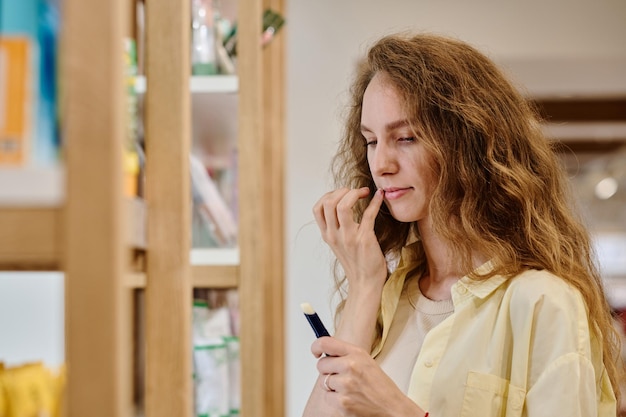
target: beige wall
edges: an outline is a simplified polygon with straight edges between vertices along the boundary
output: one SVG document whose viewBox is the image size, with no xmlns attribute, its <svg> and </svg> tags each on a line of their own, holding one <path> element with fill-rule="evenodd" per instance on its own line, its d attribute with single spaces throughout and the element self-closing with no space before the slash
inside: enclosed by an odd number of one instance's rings
<svg viewBox="0 0 626 417">
<path fill-rule="evenodd" d="M 288 417 L 300 416 L 312 384 L 316 376 L 315 362 L 308 349 L 314 337 L 299 308 L 300 301 L 310 302 L 330 328 L 331 286 L 329 253 L 320 238 L 311 213 L 312 204 L 329 188 L 328 164 L 341 128 L 340 115 L 353 64 L 370 41 L 385 33 L 401 30 L 426 30 L 456 36 L 475 45 L 499 61 L 555 60 L 605 60 L 626 62 L 626 2 L 622 0 L 526 0 L 522 1 L 452 0 L 371 1 L 359 0 L 289 0 L 286 33 L 288 41 L 287 56 L 287 135 L 288 139 L 287 184 L 287 284 L 286 299 L 287 375 Z"/>
</svg>

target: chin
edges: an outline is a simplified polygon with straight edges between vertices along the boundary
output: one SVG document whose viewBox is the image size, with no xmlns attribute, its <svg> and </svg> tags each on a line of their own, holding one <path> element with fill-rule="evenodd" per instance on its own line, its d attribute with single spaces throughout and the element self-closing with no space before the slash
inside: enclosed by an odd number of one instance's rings
<svg viewBox="0 0 626 417">
<path fill-rule="evenodd" d="M 407 213 L 397 213 L 393 211 L 390 211 L 390 213 L 394 219 L 398 221 L 399 222 L 405 223 L 409 223 L 417 221 L 421 219 L 422 218 L 421 216 L 417 216 L 413 214 Z"/>
</svg>

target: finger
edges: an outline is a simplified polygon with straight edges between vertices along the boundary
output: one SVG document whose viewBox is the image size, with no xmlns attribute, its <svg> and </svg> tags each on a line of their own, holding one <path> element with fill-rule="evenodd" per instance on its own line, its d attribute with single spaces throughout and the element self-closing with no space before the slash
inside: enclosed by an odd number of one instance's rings
<svg viewBox="0 0 626 417">
<path fill-rule="evenodd" d="M 337 216 L 340 227 L 347 227 L 356 224 L 354 220 L 354 207 L 357 201 L 368 196 L 369 194 L 369 187 L 363 187 L 361 188 L 352 190 L 346 194 L 339 202 L 337 206 Z"/>
<path fill-rule="evenodd" d="M 347 188 L 342 188 L 329 193 L 324 196 L 321 200 L 321 214 L 325 222 L 327 232 L 331 232 L 339 228 L 339 223 L 337 217 L 337 213 L 336 209 L 339 202 L 349 191 Z"/>
<path fill-rule="evenodd" d="M 333 196 L 337 191 L 330 191 L 323 195 L 317 202 L 313 207 L 313 215 L 318 226 L 320 230 L 324 231 L 328 228 L 328 223 L 326 219 L 326 215 L 324 209 L 324 207 L 328 204 L 328 200 L 332 200 Z"/>
<path fill-rule="evenodd" d="M 339 222 L 337 218 L 336 207 L 337 201 L 333 200 L 326 200 L 322 207 L 323 216 L 325 220 L 327 227 L 327 232 L 331 232 L 337 230 L 339 227 Z"/>
<path fill-rule="evenodd" d="M 326 336 L 319 338 L 314 341 L 311 346 L 311 351 L 313 355 L 317 358 L 319 358 L 323 355 L 325 354 L 320 343 L 320 339 L 324 338 Z"/>
<path fill-rule="evenodd" d="M 378 189 L 375 193 L 373 197 L 368 206 L 364 212 L 361 222 L 361 227 L 373 230 L 376 217 L 379 212 L 383 202 L 384 198 L 384 192 L 382 189 Z"/>
<path fill-rule="evenodd" d="M 330 356 L 344 356 L 350 352 L 352 345 L 342 341 L 330 336 L 325 336 L 319 338 L 315 340 L 311 346 L 311 350 L 314 355 L 318 358 L 325 354 L 325 355 Z"/>
<path fill-rule="evenodd" d="M 342 358 L 340 357 L 328 356 L 324 356 L 318 360 L 316 367 L 319 373 L 323 375 L 324 374 L 337 374 L 343 371 L 344 367 L 346 367 L 342 365 Z"/>
<path fill-rule="evenodd" d="M 319 229 L 323 232 L 325 232 L 327 228 L 326 220 L 325 219 L 323 213 L 323 208 L 322 199 L 321 199 L 314 205 L 313 209 L 313 213 L 314 217 Z"/>
</svg>

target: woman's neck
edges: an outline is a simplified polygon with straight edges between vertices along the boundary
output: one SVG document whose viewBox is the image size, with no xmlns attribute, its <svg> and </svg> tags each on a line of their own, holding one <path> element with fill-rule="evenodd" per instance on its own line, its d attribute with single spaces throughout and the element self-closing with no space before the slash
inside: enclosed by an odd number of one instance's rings
<svg viewBox="0 0 626 417">
<path fill-rule="evenodd" d="M 451 289 L 454 284 L 468 272 L 463 270 L 460 261 L 461 257 L 459 253 L 454 252 L 451 245 L 434 232 L 430 218 L 426 218 L 418 223 L 418 227 L 426 258 L 428 267 L 424 274 L 420 280 L 420 289 L 423 295 L 432 300 L 443 300 L 451 298 Z M 473 268 L 476 268 L 488 260 L 478 252 L 472 253 Z"/>
</svg>

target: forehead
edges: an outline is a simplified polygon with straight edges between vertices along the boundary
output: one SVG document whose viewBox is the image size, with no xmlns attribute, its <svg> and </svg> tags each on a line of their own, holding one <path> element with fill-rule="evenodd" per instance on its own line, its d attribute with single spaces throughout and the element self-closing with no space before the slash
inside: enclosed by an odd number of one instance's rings
<svg viewBox="0 0 626 417">
<path fill-rule="evenodd" d="M 389 123 L 407 119 L 407 115 L 403 105 L 403 100 L 395 87 L 384 74 L 378 73 L 372 79 L 364 92 L 361 117 L 361 123 L 369 128 L 376 129 Z"/>
</svg>

